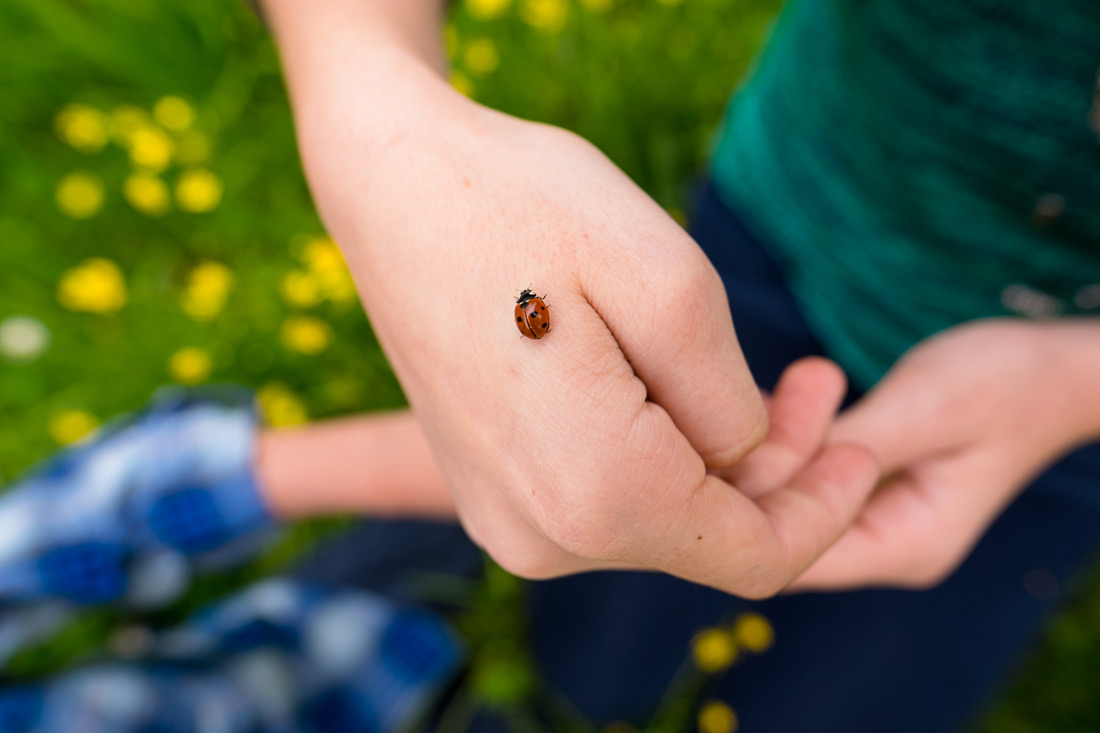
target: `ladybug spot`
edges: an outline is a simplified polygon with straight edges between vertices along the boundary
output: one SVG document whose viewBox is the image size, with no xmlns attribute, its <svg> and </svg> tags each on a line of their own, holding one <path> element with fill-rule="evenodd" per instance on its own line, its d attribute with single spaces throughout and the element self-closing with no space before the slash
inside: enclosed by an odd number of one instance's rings
<svg viewBox="0 0 1100 733">
<path fill-rule="evenodd" d="M 546 323 L 545 322 L 542 326 L 544 330 L 545 329 L 548 328 L 548 324 Z"/>
<path fill-rule="evenodd" d="M 516 321 L 518 322 L 522 322 L 522 317 L 517 316 Z"/>
</svg>

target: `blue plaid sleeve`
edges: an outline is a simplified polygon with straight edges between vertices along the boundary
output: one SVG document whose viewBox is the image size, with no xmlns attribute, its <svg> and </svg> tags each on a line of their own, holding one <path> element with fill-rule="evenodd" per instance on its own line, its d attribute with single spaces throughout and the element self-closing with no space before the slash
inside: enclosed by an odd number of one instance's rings
<svg viewBox="0 0 1100 733">
<path fill-rule="evenodd" d="M 86 667 L 42 684 L 0 690 L 0 733 L 46 732 L 127 733 L 142 731 L 365 731 L 371 733 L 404 729 L 422 717 L 440 690 L 451 680 L 462 660 L 462 648 L 445 622 L 434 614 L 397 605 L 381 596 L 354 590 L 331 590 L 288 579 L 266 580 L 194 617 L 185 625 L 151 638 L 137 661 L 123 663 L 107 662 Z"/>
<path fill-rule="evenodd" d="M 109 603 L 147 609 L 173 601 L 185 590 L 195 569 L 230 565 L 252 556 L 275 523 L 264 505 L 251 468 L 257 422 L 248 393 L 224 390 L 215 396 L 173 391 L 161 394 L 146 411 L 114 423 L 89 442 L 60 453 L 0 496 L 0 659 L 7 654 L 6 640 L 42 635 L 29 628 L 42 613 L 53 618 L 59 608 Z"/>
</svg>

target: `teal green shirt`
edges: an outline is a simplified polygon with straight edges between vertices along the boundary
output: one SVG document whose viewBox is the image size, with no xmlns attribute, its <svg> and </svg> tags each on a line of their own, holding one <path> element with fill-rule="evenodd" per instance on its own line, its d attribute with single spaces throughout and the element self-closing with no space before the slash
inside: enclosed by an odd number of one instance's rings
<svg viewBox="0 0 1100 733">
<path fill-rule="evenodd" d="M 755 71 L 730 105 L 713 162 L 713 178 L 721 195 L 777 257 L 806 316 L 830 353 L 864 389 L 874 383 L 907 348 L 933 333 L 973 318 L 1012 315 L 1046 318 L 1100 311 L 1100 0 L 790 0 Z"/>
</svg>

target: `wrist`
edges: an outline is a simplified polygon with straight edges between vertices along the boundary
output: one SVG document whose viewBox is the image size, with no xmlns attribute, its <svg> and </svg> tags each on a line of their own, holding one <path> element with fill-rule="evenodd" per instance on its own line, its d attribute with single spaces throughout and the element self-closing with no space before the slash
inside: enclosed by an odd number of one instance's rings
<svg viewBox="0 0 1100 733">
<path fill-rule="evenodd" d="M 1048 354 L 1049 374 L 1045 375 L 1056 393 L 1060 412 L 1065 417 L 1065 426 L 1072 446 L 1100 439 L 1100 318 L 1074 318 L 1040 326 L 1043 332 L 1040 347 Z"/>
</svg>

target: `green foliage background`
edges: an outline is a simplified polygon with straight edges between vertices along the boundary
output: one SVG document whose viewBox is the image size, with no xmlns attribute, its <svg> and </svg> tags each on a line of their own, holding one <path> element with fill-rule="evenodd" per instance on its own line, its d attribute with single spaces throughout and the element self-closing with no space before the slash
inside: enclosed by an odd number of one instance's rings
<svg viewBox="0 0 1100 733">
<path fill-rule="evenodd" d="M 0 319 L 30 315 L 50 329 L 52 344 L 42 357 L 27 365 L 0 361 L 0 479 L 7 480 L 57 449 L 48 427 L 57 414 L 76 409 L 103 419 L 143 404 L 158 387 L 170 382 L 168 360 L 182 347 L 202 348 L 214 360 L 210 380 L 258 387 L 285 384 L 314 418 L 401 405 L 404 399 L 360 308 L 325 302 L 306 308 L 289 305 L 279 292 L 284 276 L 299 265 L 303 239 L 323 233 L 301 172 L 275 47 L 255 19 L 233 0 L 4 0 L 0 7 Z M 461 83 L 483 103 L 514 114 L 569 127 L 596 143 L 664 206 L 683 212 L 691 180 L 703 169 L 711 137 L 729 93 L 748 68 L 780 0 L 616 0 L 610 3 L 567 1 L 563 28 L 535 28 L 520 1 L 489 20 L 474 19 L 460 3 L 453 17 L 449 43 Z M 195 125 L 212 143 L 208 166 L 225 184 L 220 206 L 207 213 L 146 216 L 124 201 L 121 185 L 133 166 L 117 145 L 89 155 L 65 145 L 55 132 L 55 115 L 67 104 L 78 101 L 108 112 L 123 104 L 149 109 L 167 93 L 187 99 L 197 111 Z M 977 730 L 986 732 L 1100 731 L 1100 589 L 1090 581 L 1071 610 L 1053 623 L 1042 646 Z M 466 703 L 472 710 L 482 696 L 519 704 L 537 682 L 527 669 L 522 645 L 521 584 L 494 571 L 481 588 L 465 590 L 473 600 L 463 628 L 479 652 Z M 62 274 L 92 256 L 117 262 L 125 277 L 129 303 L 115 315 L 76 313 L 61 307 L 56 296 Z M 120 620 L 105 612 L 68 629 L 61 640 L 17 661 L 16 674 L 36 674 L 95 651 Z M 225 310 L 212 321 L 194 321 L 179 306 L 188 271 L 205 260 L 225 263 L 235 275 Z M 66 217 L 55 204 L 55 188 L 73 170 L 91 171 L 103 180 L 107 197 L 100 212 L 85 221 Z M 301 527 L 281 548 L 249 571 L 205 582 L 177 614 L 281 564 L 307 548 L 325 528 Z M 281 324 L 291 314 L 307 314 L 330 322 L 336 337 L 325 351 L 310 356 L 287 348 L 280 341 Z M 470 45 L 489 38 L 500 58 L 496 69 L 467 68 Z M 686 720 L 674 695 L 661 718 L 671 730 Z M 180 170 L 172 165 L 163 175 L 170 181 Z"/>
</svg>

